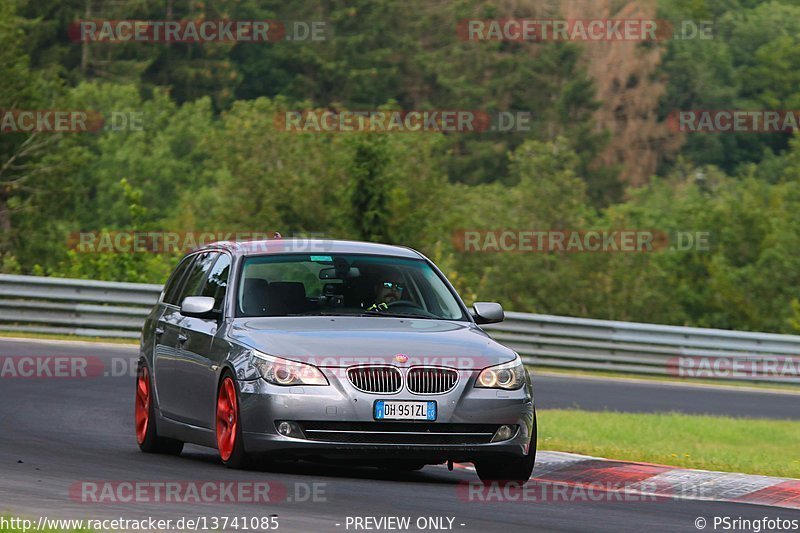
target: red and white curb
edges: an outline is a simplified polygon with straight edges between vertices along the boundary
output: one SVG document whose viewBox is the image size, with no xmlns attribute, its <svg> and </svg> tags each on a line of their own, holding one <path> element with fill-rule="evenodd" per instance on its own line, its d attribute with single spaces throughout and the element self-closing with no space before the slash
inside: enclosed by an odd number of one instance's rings
<svg viewBox="0 0 800 533">
<path fill-rule="evenodd" d="M 685 469 L 658 464 L 621 461 L 561 452 L 539 451 L 531 482 L 548 483 L 575 487 L 600 488 L 605 491 L 633 495 L 644 495 L 660 498 L 744 503 L 800 510 L 800 479 L 781 478 L 757 475 Z M 463 469 L 474 470 L 473 465 L 461 464 L 456 466 Z"/>
</svg>

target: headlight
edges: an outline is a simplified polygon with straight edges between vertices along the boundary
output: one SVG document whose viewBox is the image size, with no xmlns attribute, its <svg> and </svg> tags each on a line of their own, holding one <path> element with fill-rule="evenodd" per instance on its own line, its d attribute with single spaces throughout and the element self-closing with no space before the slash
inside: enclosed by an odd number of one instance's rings
<svg viewBox="0 0 800 533">
<path fill-rule="evenodd" d="M 487 388 L 513 390 L 521 388 L 525 382 L 525 369 L 520 358 L 518 357 L 510 362 L 487 368 L 481 371 L 476 382 L 475 387 L 482 388 Z"/>
<path fill-rule="evenodd" d="M 259 371 L 263 379 L 270 383 L 281 386 L 306 385 L 329 385 L 328 381 L 319 369 L 311 365 L 295 362 L 253 351 L 251 351 L 253 358 L 253 364 Z"/>
</svg>

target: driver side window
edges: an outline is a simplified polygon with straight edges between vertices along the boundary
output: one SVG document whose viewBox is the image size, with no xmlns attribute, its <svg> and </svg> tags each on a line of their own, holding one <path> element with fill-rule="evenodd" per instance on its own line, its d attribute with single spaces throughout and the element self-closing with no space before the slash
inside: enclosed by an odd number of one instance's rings
<svg viewBox="0 0 800 533">
<path fill-rule="evenodd" d="M 201 296 L 203 288 L 207 278 L 209 271 L 219 255 L 217 252 L 207 252 L 199 255 L 192 267 L 179 297 L 177 305 L 180 306 L 184 299 L 189 296 Z"/>
<path fill-rule="evenodd" d="M 191 255 L 183 259 L 171 276 L 165 286 L 164 293 L 163 302 L 172 305 L 179 305 L 178 296 L 179 298 L 185 277 L 196 257 L 197 256 Z"/>
<path fill-rule="evenodd" d="M 210 271 L 201 295 L 215 298 L 215 303 L 214 310 L 221 313 L 224 304 L 231 264 L 231 259 L 228 254 L 222 253 Z"/>
</svg>

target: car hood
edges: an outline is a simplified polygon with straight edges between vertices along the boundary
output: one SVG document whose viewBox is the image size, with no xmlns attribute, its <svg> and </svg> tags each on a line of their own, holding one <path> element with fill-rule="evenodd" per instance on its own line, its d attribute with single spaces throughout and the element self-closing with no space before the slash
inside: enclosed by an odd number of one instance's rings
<svg viewBox="0 0 800 533">
<path fill-rule="evenodd" d="M 346 367 L 363 364 L 391 364 L 399 366 L 423 365 L 444 366 L 465 369 L 480 369 L 513 360 L 516 355 L 512 350 L 497 343 L 476 326 L 467 322 L 440 320 L 369 317 L 271 317 L 267 318 L 240 318 L 233 322 L 228 334 L 232 340 L 267 354 L 324 367 Z"/>
</svg>

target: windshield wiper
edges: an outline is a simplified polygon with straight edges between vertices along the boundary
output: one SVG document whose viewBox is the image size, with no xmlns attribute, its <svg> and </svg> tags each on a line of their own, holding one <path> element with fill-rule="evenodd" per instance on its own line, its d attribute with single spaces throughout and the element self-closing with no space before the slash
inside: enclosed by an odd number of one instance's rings
<svg viewBox="0 0 800 533">
<path fill-rule="evenodd" d="M 431 319 L 439 319 L 439 317 L 433 316 L 419 315 L 421 314 L 405 313 L 389 312 L 373 310 L 369 310 L 364 312 L 364 316 L 381 316 L 385 317 L 408 318 Z"/>
<path fill-rule="evenodd" d="M 365 316 L 361 313 L 332 312 L 320 311 L 312 311 L 311 312 L 292 314 L 285 315 L 287 316 L 295 317 L 306 316 L 340 316 L 338 317 L 347 316 Z"/>
<path fill-rule="evenodd" d="M 435 316 L 431 316 L 409 313 L 399 313 L 371 310 L 366 311 L 348 313 L 346 312 L 336 312 L 314 311 L 303 313 L 290 314 L 284 315 L 289 317 L 318 316 L 354 317 L 373 317 L 378 316 L 382 317 L 403 318 L 428 319 L 432 320 L 441 318 Z"/>
</svg>

